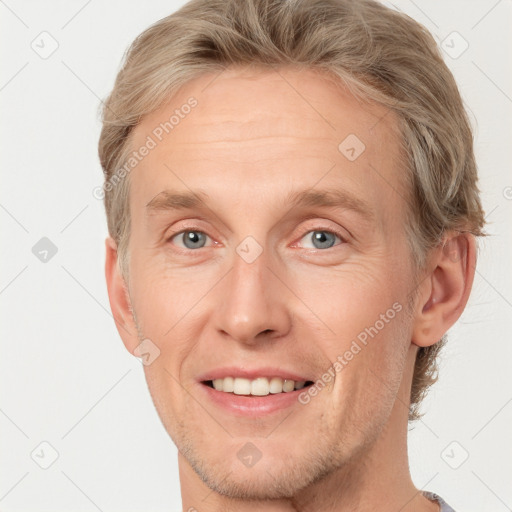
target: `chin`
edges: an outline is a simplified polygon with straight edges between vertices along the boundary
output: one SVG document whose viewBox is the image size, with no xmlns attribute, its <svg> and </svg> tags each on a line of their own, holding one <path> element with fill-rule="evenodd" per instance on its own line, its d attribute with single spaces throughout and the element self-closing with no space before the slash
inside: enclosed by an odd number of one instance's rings
<svg viewBox="0 0 512 512">
<path fill-rule="evenodd" d="M 251 467 L 244 466 L 237 456 L 240 445 L 245 445 L 244 441 L 235 443 L 230 447 L 226 446 L 219 450 L 219 446 L 205 446 L 203 442 L 196 443 L 189 437 L 174 440 L 178 449 L 195 472 L 208 488 L 222 496 L 243 500 L 263 500 L 292 498 L 305 489 L 338 469 L 340 464 L 335 461 L 332 449 L 327 446 L 314 446 L 312 442 L 302 453 L 297 446 L 293 446 L 293 456 L 289 452 L 283 455 L 269 449 L 269 455 L 264 455 Z"/>
<path fill-rule="evenodd" d="M 211 465 L 205 460 L 200 461 L 198 465 L 194 460 L 190 458 L 189 462 L 202 481 L 211 489 L 221 495 L 235 499 L 252 500 L 279 499 L 290 498 L 312 483 L 310 471 L 305 468 L 301 468 L 294 464 L 282 461 L 272 461 L 261 467 L 246 468 L 236 471 L 232 466 Z"/>
</svg>

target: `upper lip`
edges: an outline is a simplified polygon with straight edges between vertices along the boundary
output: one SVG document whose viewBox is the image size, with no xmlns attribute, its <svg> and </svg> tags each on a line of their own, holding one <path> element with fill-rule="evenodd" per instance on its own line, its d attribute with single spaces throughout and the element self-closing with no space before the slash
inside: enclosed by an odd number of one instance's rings
<svg viewBox="0 0 512 512">
<path fill-rule="evenodd" d="M 304 381 L 313 381 L 314 379 L 298 372 L 285 370 L 285 369 L 273 367 L 245 368 L 232 366 L 213 369 L 202 374 L 197 379 L 202 382 L 226 377 L 241 378 L 245 378 L 251 380 L 261 377 L 268 377 L 266 378 L 278 377 L 284 379 L 293 380 L 297 382 Z"/>
</svg>

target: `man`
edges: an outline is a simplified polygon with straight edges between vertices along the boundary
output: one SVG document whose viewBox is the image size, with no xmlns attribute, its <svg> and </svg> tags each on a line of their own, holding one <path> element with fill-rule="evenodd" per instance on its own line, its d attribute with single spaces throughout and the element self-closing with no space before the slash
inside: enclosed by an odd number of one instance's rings
<svg viewBox="0 0 512 512">
<path fill-rule="evenodd" d="M 194 0 L 146 30 L 132 45 L 104 108 L 99 154 L 105 174 L 105 201 L 110 236 L 107 240 L 106 275 L 111 308 L 126 349 L 143 359 L 148 387 L 163 424 L 178 449 L 183 511 L 452 511 L 439 496 L 416 489 L 408 472 L 407 425 L 419 417 L 419 403 L 435 379 L 437 352 L 468 301 L 476 264 L 476 236 L 483 235 L 483 214 L 479 199 L 471 131 L 455 81 L 440 56 L 432 37 L 412 19 L 372 1 Z"/>
</svg>

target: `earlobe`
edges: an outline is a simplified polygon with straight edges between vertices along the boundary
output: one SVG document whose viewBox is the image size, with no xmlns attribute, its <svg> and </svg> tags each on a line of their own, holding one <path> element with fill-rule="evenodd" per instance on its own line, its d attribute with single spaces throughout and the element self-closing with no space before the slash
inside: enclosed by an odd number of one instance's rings
<svg viewBox="0 0 512 512">
<path fill-rule="evenodd" d="M 476 242 L 474 236 L 466 232 L 456 232 L 446 236 L 441 245 L 432 254 L 430 268 L 434 269 L 421 282 L 421 288 L 417 296 L 415 316 L 412 339 L 412 343 L 420 347 L 425 347 L 435 344 L 460 317 L 468 301 L 474 277 L 476 262 Z"/>
<path fill-rule="evenodd" d="M 105 270 L 105 274 L 110 306 L 117 329 L 127 350 L 132 353 L 139 344 L 137 334 L 137 330 L 133 318 L 129 296 L 124 278 L 121 274 L 118 262 L 118 255 L 116 242 L 109 236 L 105 241 L 106 253 Z"/>
</svg>

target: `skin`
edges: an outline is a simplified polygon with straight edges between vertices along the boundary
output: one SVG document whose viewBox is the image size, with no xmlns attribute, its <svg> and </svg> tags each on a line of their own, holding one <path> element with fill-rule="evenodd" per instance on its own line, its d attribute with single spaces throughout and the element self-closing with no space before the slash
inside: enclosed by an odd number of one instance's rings
<svg viewBox="0 0 512 512">
<path fill-rule="evenodd" d="M 414 361 L 418 348 L 436 343 L 463 312 L 473 281 L 476 254 L 473 236 L 448 232 L 446 247 L 432 250 L 426 268 L 415 276 L 403 226 L 408 205 L 400 177 L 400 149 L 395 117 L 380 106 L 364 104 L 317 72 L 290 69 L 268 70 L 229 68 L 219 74 L 206 74 L 188 83 L 169 103 L 141 120 L 133 132 L 132 147 L 139 148 L 156 127 L 193 95 L 199 103 L 130 173 L 130 212 L 129 275 L 125 282 L 119 268 L 116 242 L 107 238 L 106 275 L 111 307 L 123 342 L 131 354 L 146 337 L 160 349 L 160 356 L 144 368 L 149 389 L 163 424 L 179 449 L 179 468 L 183 510 L 214 511 L 435 511 L 440 507 L 422 496 L 413 484 L 408 470 L 407 445 L 408 406 Z M 280 366 L 319 378 L 366 327 L 371 326 L 396 302 L 404 307 L 306 406 L 299 403 L 271 415 L 255 418 L 235 417 L 205 399 L 197 379 L 200 373 L 221 366 Z M 347 208 L 323 207 L 293 208 L 285 201 L 290 191 L 313 190 L 343 190 L 366 202 L 374 215 L 369 221 Z M 164 189 L 183 192 L 200 189 L 208 193 L 207 208 L 147 211 L 146 205 Z M 349 161 L 337 147 L 350 134 L 355 134 L 367 147 L 355 161 Z M 250 235 L 263 247 L 262 255 L 249 264 L 235 250 Z M 242 464 L 236 453 L 250 440 L 259 450 L 262 458 L 251 468 Z M 188 229 L 207 234 L 205 247 L 187 249 L 179 232 Z M 311 236 L 313 231 L 339 231 L 341 238 L 330 237 L 332 248 L 316 248 Z"/>
</svg>

